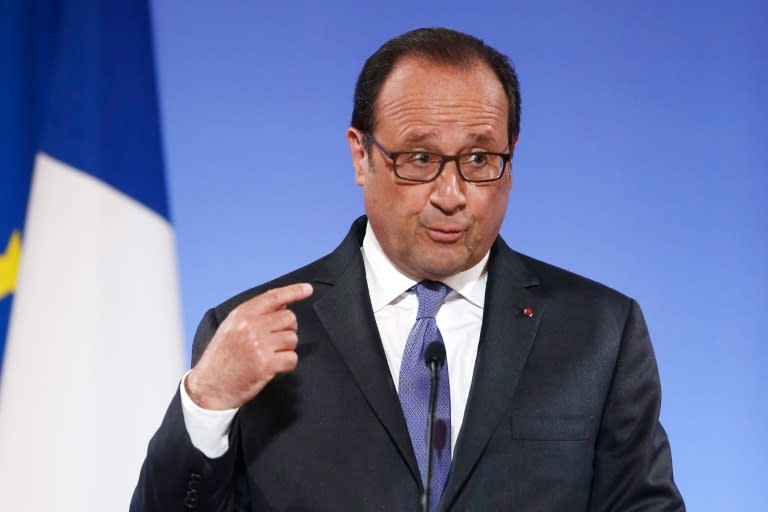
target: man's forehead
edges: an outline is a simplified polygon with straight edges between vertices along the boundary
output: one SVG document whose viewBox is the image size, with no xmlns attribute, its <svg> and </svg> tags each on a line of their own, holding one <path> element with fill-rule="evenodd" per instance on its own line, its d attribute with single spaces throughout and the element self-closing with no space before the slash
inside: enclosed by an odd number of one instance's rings
<svg viewBox="0 0 768 512">
<path fill-rule="evenodd" d="M 488 65 L 478 59 L 459 65 L 417 57 L 407 57 L 398 62 L 384 83 L 376 102 L 375 108 L 377 125 L 385 124 L 393 128 L 399 141 L 406 144 L 420 144 L 434 142 L 445 134 L 445 128 L 450 126 L 459 130 L 462 141 L 469 143 L 497 143 L 499 138 L 504 138 L 498 131 L 506 132 L 509 102 L 500 80 Z"/>
<path fill-rule="evenodd" d="M 390 83 L 409 78 L 414 72 L 430 73 L 439 71 L 452 73 L 458 75 L 465 74 L 472 75 L 485 72 L 489 73 L 496 78 L 501 86 L 501 83 L 496 76 L 492 68 L 484 61 L 478 57 L 456 60 L 439 59 L 434 57 L 423 55 L 405 55 L 397 59 L 393 65 L 382 85 L 382 90 Z"/>
<path fill-rule="evenodd" d="M 450 109 L 463 103 L 475 103 L 474 108 L 490 112 L 502 106 L 506 113 L 508 106 L 508 99 L 502 83 L 494 71 L 484 62 L 478 59 L 463 63 L 448 63 L 424 57 L 409 57 L 399 59 L 383 82 L 374 107 L 377 114 L 383 114 L 388 110 L 400 108 L 406 110 L 420 107 L 424 103 L 430 103 L 438 110 L 442 108 Z"/>
</svg>

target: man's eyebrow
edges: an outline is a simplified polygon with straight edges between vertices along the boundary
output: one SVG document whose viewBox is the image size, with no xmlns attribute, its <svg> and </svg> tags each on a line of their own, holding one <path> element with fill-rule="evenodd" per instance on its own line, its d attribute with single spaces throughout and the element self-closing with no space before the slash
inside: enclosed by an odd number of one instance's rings
<svg viewBox="0 0 768 512">
<path fill-rule="evenodd" d="M 486 133 L 469 133 L 467 139 L 470 143 L 487 144 L 496 142 L 496 139 L 492 136 Z"/>
<path fill-rule="evenodd" d="M 408 145 L 416 145 L 427 142 L 431 142 L 437 139 L 436 133 L 432 132 L 421 132 L 417 133 L 412 133 L 406 136 L 403 140 L 403 144 Z"/>
</svg>

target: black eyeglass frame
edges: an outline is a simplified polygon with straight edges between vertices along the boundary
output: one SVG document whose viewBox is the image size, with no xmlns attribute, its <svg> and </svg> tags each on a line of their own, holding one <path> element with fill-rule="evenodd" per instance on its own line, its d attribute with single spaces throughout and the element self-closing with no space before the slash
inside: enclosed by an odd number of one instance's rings
<svg viewBox="0 0 768 512">
<path fill-rule="evenodd" d="M 487 183 L 497 181 L 504 176 L 504 172 L 508 165 L 511 165 L 512 153 L 500 153 L 484 151 L 478 151 L 453 155 L 445 155 L 438 153 L 423 151 L 401 151 L 395 152 L 385 149 L 370 133 L 365 132 L 364 137 L 371 141 L 382 153 L 392 161 L 392 167 L 394 175 L 402 180 L 417 183 L 428 183 L 437 179 L 443 171 L 447 162 L 451 161 L 455 162 L 459 176 L 466 182 L 471 183 Z M 397 157 L 405 154 L 425 154 L 440 157 L 441 160 L 437 171 L 434 176 L 428 179 L 421 179 L 405 177 L 400 175 L 397 170 Z M 465 176 L 461 169 L 460 158 L 471 155 L 491 155 L 501 157 L 503 164 L 500 169 L 499 175 L 494 178 L 479 180 L 470 179 Z"/>
</svg>

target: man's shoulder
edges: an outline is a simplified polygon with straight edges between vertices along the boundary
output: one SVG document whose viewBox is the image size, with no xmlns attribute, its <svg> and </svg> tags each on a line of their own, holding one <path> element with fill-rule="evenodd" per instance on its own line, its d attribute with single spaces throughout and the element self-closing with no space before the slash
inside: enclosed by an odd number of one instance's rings
<svg viewBox="0 0 768 512">
<path fill-rule="evenodd" d="M 314 285 L 317 280 L 317 276 L 321 274 L 323 269 L 327 268 L 329 262 L 332 258 L 334 254 L 329 254 L 305 266 L 278 277 L 270 281 L 255 286 L 245 290 L 231 297 L 215 307 L 217 317 L 222 318 L 240 304 L 252 298 L 269 290 L 297 283 L 308 282 Z"/>
<path fill-rule="evenodd" d="M 631 300 L 627 295 L 603 283 L 575 272 L 508 248 L 508 254 L 507 259 L 519 266 L 524 277 L 524 285 L 554 299 L 584 301 L 596 301 L 622 304 L 626 306 Z"/>
<path fill-rule="evenodd" d="M 507 260 L 516 262 L 525 278 L 522 283 L 524 290 L 516 292 L 508 288 L 504 288 L 502 293 L 515 293 L 522 298 L 526 298 L 546 310 L 550 320 L 554 319 L 563 326 L 574 329 L 579 325 L 599 325 L 603 328 L 610 328 L 619 334 L 632 311 L 639 308 L 636 302 L 622 292 L 588 277 L 512 250 Z M 502 274 L 497 274 L 496 279 L 503 281 Z M 489 273 L 489 286 L 499 286 L 491 283 Z"/>
<path fill-rule="evenodd" d="M 333 283 L 339 274 L 358 264 L 362 269 L 362 260 L 359 249 L 365 229 L 365 218 L 361 217 L 355 221 L 344 239 L 337 248 L 330 253 L 304 266 L 269 281 L 247 289 L 226 300 L 214 308 L 216 317 L 220 321 L 228 315 L 230 311 L 242 303 L 260 294 L 272 289 L 297 283 L 306 282 L 312 284 L 315 289 L 312 298 L 317 299 L 327 284 Z"/>
</svg>

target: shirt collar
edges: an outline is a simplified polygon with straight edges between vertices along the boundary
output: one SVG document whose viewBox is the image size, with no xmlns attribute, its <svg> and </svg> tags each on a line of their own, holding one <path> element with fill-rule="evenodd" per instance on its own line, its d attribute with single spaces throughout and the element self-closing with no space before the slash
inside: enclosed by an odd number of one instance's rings
<svg viewBox="0 0 768 512">
<path fill-rule="evenodd" d="M 401 272 L 384 253 L 368 221 L 361 249 L 364 262 L 368 287 L 373 311 L 376 312 L 393 301 L 414 286 L 417 282 Z M 484 307 L 485 290 L 487 277 L 486 267 L 489 256 L 488 251 L 480 261 L 469 269 L 448 277 L 441 281 L 465 299 L 480 308 Z"/>
</svg>

